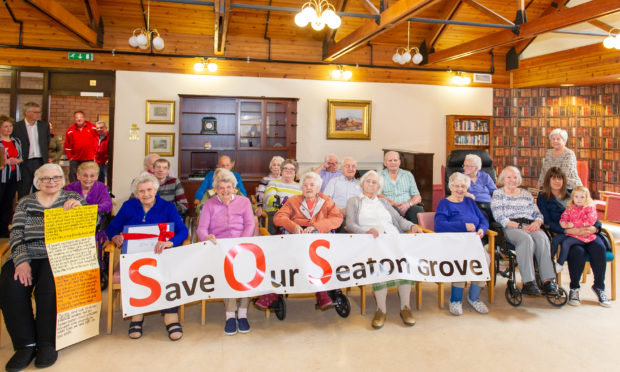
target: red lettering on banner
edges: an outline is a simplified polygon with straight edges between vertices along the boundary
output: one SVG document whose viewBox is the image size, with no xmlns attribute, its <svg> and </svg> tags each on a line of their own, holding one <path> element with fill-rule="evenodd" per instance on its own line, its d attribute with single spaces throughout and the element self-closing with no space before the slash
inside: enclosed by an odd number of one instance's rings
<svg viewBox="0 0 620 372">
<path fill-rule="evenodd" d="M 138 299 L 131 297 L 129 299 L 129 305 L 136 307 L 142 307 L 150 305 L 156 301 L 161 296 L 161 287 L 159 282 L 152 278 L 142 275 L 139 271 L 142 266 L 147 265 L 157 267 L 157 261 L 152 258 L 143 258 L 132 263 L 129 268 L 129 277 L 132 282 L 146 287 L 150 289 L 151 293 L 148 297 L 142 299 Z"/>
<path fill-rule="evenodd" d="M 320 247 L 325 247 L 326 249 L 330 249 L 330 244 L 328 240 L 320 239 L 315 241 L 310 245 L 309 250 L 309 254 L 311 261 L 322 269 L 323 273 L 320 278 L 316 278 L 310 275 L 309 274 L 308 278 L 311 284 L 316 285 L 325 284 L 331 279 L 332 273 L 332 269 L 330 263 L 326 260 L 318 255 L 316 251 Z"/>
<path fill-rule="evenodd" d="M 251 243 L 240 243 L 229 250 L 226 256 L 224 264 L 224 272 L 226 280 L 231 288 L 238 291 L 246 291 L 255 288 L 262 283 L 265 274 L 266 264 L 264 253 L 258 245 Z M 249 283 L 242 283 L 236 280 L 234 273 L 234 260 L 240 250 L 246 250 L 250 252 L 255 256 L 256 264 L 256 272 L 254 277 Z"/>
</svg>

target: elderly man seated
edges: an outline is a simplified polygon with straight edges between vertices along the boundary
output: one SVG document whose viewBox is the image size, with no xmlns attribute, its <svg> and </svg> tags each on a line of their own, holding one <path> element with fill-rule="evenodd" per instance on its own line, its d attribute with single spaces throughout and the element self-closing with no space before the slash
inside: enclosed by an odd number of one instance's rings
<svg viewBox="0 0 620 372">
<path fill-rule="evenodd" d="M 341 170 L 343 174 L 330 180 L 324 191 L 324 194 L 332 198 L 340 210 L 341 213 L 344 217 L 346 214 L 346 207 L 348 199 L 355 196 L 359 196 L 362 192 L 359 180 L 355 179 L 357 167 L 356 161 L 352 157 L 347 157 L 343 159 Z M 337 232 L 341 232 L 339 228 Z"/>
<path fill-rule="evenodd" d="M 160 185 L 158 189 L 158 193 L 162 199 L 174 203 L 180 216 L 185 216 L 188 210 L 188 201 L 185 195 L 184 189 L 179 180 L 176 178 L 169 176 L 170 166 L 170 162 L 167 159 L 161 158 L 155 160 L 153 167 L 153 173 L 159 182 Z"/>
<path fill-rule="evenodd" d="M 338 168 L 339 163 L 338 158 L 335 154 L 328 154 L 326 158 L 325 162 L 318 166 L 317 168 L 313 169 L 313 172 L 318 173 L 322 180 L 322 186 L 320 192 L 323 193 L 328 184 L 331 179 L 342 175 L 342 172 Z"/>
<path fill-rule="evenodd" d="M 422 199 L 414 178 L 411 172 L 399 168 L 401 163 L 399 153 L 394 151 L 388 151 L 384 157 L 384 164 L 385 168 L 380 174 L 384 181 L 383 193 L 380 197 L 384 198 L 408 220 L 417 224 L 417 213 L 425 211 L 421 203 Z"/>
<path fill-rule="evenodd" d="M 236 172 L 232 171 L 233 164 L 231 158 L 228 156 L 224 155 L 219 158 L 217 163 L 216 168 L 222 168 L 231 171 L 234 175 L 237 181 L 237 187 L 245 197 L 247 193 L 242 182 L 240 174 Z M 214 171 L 209 171 L 211 172 L 207 173 L 201 185 L 197 191 L 194 196 L 196 200 L 202 200 L 204 193 L 208 190 L 213 188 Z"/>
</svg>

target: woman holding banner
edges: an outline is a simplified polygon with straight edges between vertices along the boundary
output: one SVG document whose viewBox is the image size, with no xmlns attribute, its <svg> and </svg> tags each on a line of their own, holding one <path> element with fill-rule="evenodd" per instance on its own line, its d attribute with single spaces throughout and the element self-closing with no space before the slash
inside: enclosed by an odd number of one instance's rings
<svg viewBox="0 0 620 372">
<path fill-rule="evenodd" d="M 225 169 L 220 169 L 213 182 L 217 197 L 212 197 L 204 203 L 196 232 L 201 241 L 207 240 L 217 245 L 217 239 L 224 238 L 250 237 L 254 235 L 255 222 L 250 201 L 247 197 L 240 195 L 234 195 L 237 184 L 236 176 L 230 171 Z M 232 335 L 238 333 L 247 333 L 251 330 L 247 317 L 249 298 L 240 298 L 238 308 L 236 298 L 224 299 L 226 311 L 225 334 Z"/>
<path fill-rule="evenodd" d="M 448 185 L 451 195 L 441 200 L 437 206 L 435 216 L 434 226 L 437 233 L 446 232 L 474 232 L 482 239 L 489 226 L 489 222 L 475 202 L 472 198 L 465 197 L 471 185 L 471 179 L 465 174 L 456 172 L 450 176 Z M 474 310 L 481 314 L 488 314 L 488 307 L 480 300 L 480 292 L 486 283 L 481 281 L 471 283 L 467 300 Z M 465 282 L 454 282 L 452 285 L 449 307 L 450 313 L 457 316 L 462 315 L 462 301 Z"/>
<path fill-rule="evenodd" d="M 302 177 L 300 182 L 302 186 L 302 195 L 298 195 L 290 196 L 287 201 L 274 216 L 273 220 L 275 226 L 283 227 L 288 234 L 319 233 L 328 233 L 338 228 L 342 223 L 343 217 L 334 201 L 329 197 L 319 192 L 322 184 L 322 180 L 318 174 L 313 172 L 307 172 Z M 324 309 L 332 305 L 333 301 L 326 291 L 315 293 L 318 303 L 319 308 Z"/>
<path fill-rule="evenodd" d="M 40 368 L 49 367 L 55 363 L 57 356 L 55 345 L 56 333 L 56 294 L 54 278 L 46 251 L 44 228 L 44 209 L 63 208 L 67 210 L 87 203 L 78 194 L 62 189 L 65 179 L 62 169 L 58 164 L 45 164 L 35 171 L 33 184 L 40 191 L 23 197 L 17 205 L 10 234 L 10 243 L 11 253 L 0 274 L 0 302 L 6 325 L 16 351 L 5 367 L 7 371 L 18 371 L 26 368 L 35 357 L 35 367 Z M 33 291 L 36 308 L 36 318 L 33 314 L 32 300 Z"/>
<path fill-rule="evenodd" d="M 188 231 L 177 211 L 176 207 L 173 203 L 163 200 L 157 193 L 159 185 L 157 178 L 149 173 L 145 173 L 132 180 L 131 190 L 135 197 L 128 200 L 123 204 L 117 214 L 106 229 L 106 234 L 118 247 L 123 244 L 124 238 L 122 233 L 125 225 L 149 225 L 163 223 L 174 223 L 174 236 L 167 241 L 163 239 L 157 242 L 154 248 L 154 253 L 160 254 L 166 249 L 181 245 L 188 235 Z M 178 307 L 161 310 L 164 317 L 164 323 L 168 332 L 169 340 L 178 341 L 183 335 L 178 316 Z M 137 339 L 142 337 L 144 314 L 132 316 L 128 334 L 130 339 Z"/>
<path fill-rule="evenodd" d="M 400 215 L 396 209 L 392 208 L 387 200 L 377 197 L 383 186 L 383 178 L 374 171 L 368 171 L 361 178 L 362 195 L 348 198 L 346 210 L 346 227 L 349 232 L 361 234 L 372 234 L 375 239 L 381 234 L 396 234 L 405 232 L 422 233 L 420 228 Z M 405 325 L 412 326 L 416 323 L 410 308 L 410 296 L 412 281 L 408 280 L 394 280 L 386 282 L 373 284 L 373 290 L 378 308 L 375 314 L 371 324 L 374 329 L 379 329 L 383 327 L 385 321 L 387 308 L 386 301 L 388 288 L 397 286 L 401 304 L 400 315 Z"/>
</svg>

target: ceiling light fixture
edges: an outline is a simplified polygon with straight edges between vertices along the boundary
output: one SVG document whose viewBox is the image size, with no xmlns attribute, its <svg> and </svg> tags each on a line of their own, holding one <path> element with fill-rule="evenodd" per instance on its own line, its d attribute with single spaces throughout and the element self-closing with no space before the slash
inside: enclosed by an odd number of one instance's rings
<svg viewBox="0 0 620 372">
<path fill-rule="evenodd" d="M 468 76 L 463 75 L 462 71 L 457 71 L 451 80 L 452 83 L 458 85 L 469 85 L 471 82 L 471 78 Z"/>
<path fill-rule="evenodd" d="M 335 29 L 341 26 L 341 18 L 336 14 L 334 6 L 330 4 L 327 0 L 310 0 L 302 6 L 301 11 L 295 15 L 295 23 L 300 27 L 305 27 L 309 22 L 315 31 L 321 31 L 326 25 L 330 28 Z"/>
<path fill-rule="evenodd" d="M 393 62 L 403 65 L 411 61 L 412 62 L 417 65 L 423 61 L 423 57 L 418 48 L 416 47 L 410 47 L 410 24 L 411 23 L 407 22 L 408 27 L 407 32 L 407 48 L 401 47 L 398 48 L 392 58 Z"/>
<path fill-rule="evenodd" d="M 216 63 L 210 59 L 201 58 L 200 61 L 196 62 L 193 67 L 196 72 L 201 73 L 205 68 L 206 67 L 208 71 L 213 73 L 217 71 L 218 67 Z"/>
<path fill-rule="evenodd" d="M 333 79 L 338 79 L 347 80 L 351 79 L 352 75 L 352 71 L 348 70 L 345 70 L 343 65 L 338 65 L 336 69 L 331 71 L 333 72 L 331 74 Z"/>
<path fill-rule="evenodd" d="M 615 37 L 614 35 L 613 37 L 612 33 L 615 29 L 616 32 L 620 30 L 615 28 L 611 28 L 613 29 L 609 30 L 609 36 L 604 39 L 603 44 L 605 48 L 610 49 L 617 48 L 615 49 L 620 49 L 620 33 L 616 33 Z"/>
<path fill-rule="evenodd" d="M 138 48 L 144 50 L 148 49 L 151 45 L 156 50 L 162 50 L 164 47 L 164 40 L 156 29 L 151 30 L 149 25 L 150 21 L 150 0 L 147 3 L 147 23 L 146 28 L 138 28 L 134 29 L 133 34 L 129 39 L 129 44 L 131 47 Z"/>
</svg>

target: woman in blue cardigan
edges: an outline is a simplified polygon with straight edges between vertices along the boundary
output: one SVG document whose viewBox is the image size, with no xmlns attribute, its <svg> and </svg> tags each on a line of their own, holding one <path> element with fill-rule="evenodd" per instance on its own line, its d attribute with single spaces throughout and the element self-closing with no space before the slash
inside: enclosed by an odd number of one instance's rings
<svg viewBox="0 0 620 372">
<path fill-rule="evenodd" d="M 157 178 L 151 174 L 145 173 L 134 179 L 131 185 L 132 192 L 135 197 L 126 201 L 121 207 L 118 213 L 106 229 L 106 234 L 117 246 L 121 246 L 123 242 L 123 228 L 127 225 L 136 225 L 166 223 L 174 223 L 174 236 L 166 241 L 158 241 L 154 248 L 154 253 L 161 254 L 165 249 L 181 245 L 188 235 L 188 231 L 177 211 L 176 207 L 173 203 L 163 200 L 157 193 L 159 185 Z M 164 321 L 170 340 L 175 341 L 180 339 L 183 335 L 178 316 L 178 307 L 162 310 Z M 129 330 L 129 337 L 133 339 L 141 338 L 144 315 L 140 314 L 132 317 Z"/>
<path fill-rule="evenodd" d="M 441 200 L 436 208 L 435 221 L 435 232 L 474 232 L 482 239 L 489 226 L 489 222 L 478 207 L 473 199 L 469 197 L 465 197 L 470 186 L 471 181 L 469 177 L 461 173 L 456 172 L 450 176 L 448 186 L 451 192 L 451 195 Z M 481 281 L 471 282 L 469 293 L 467 299 L 468 303 L 479 313 L 484 314 L 488 313 L 488 308 L 480 299 L 480 293 L 486 282 Z M 450 302 L 449 307 L 450 313 L 457 316 L 462 315 L 462 299 L 465 282 L 456 282 L 452 284 Z"/>
</svg>

